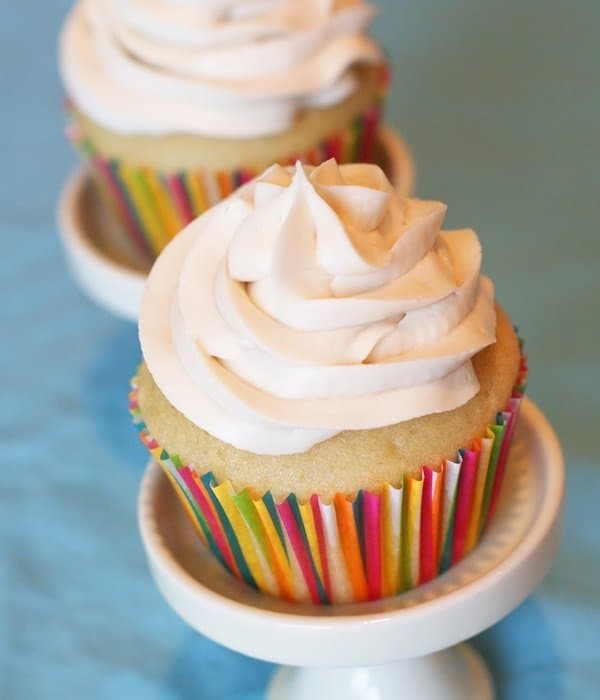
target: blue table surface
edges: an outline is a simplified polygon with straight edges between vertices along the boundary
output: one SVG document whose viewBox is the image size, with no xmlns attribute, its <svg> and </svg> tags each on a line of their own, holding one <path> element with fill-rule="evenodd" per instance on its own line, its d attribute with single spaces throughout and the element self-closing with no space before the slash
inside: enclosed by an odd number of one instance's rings
<svg viewBox="0 0 600 700">
<path fill-rule="evenodd" d="M 136 526 L 136 493 L 147 456 L 131 427 L 126 405 L 127 382 L 139 358 L 135 327 L 110 316 L 83 297 L 67 272 L 55 228 L 54 209 L 61 183 L 75 160 L 62 137 L 61 89 L 55 65 L 55 37 L 70 2 L 5 2 L 0 27 L 0 152 L 5 168 L 0 187 L 2 254 L 0 262 L 2 468 L 0 472 L 0 698 L 260 698 L 272 667 L 221 648 L 190 630 L 164 603 L 149 576 Z M 384 1 L 374 29 L 389 50 L 395 77 L 387 118 L 410 142 L 419 167 L 418 193 L 450 203 L 448 226 L 474 226 L 484 243 L 485 269 L 497 282 L 497 295 L 526 335 L 532 370 L 528 391 L 554 424 L 564 447 L 568 471 L 564 536 L 558 559 L 537 592 L 504 620 L 474 640 L 493 670 L 500 698 L 600 698 L 600 546 L 598 536 L 599 465 L 596 451 L 599 375 L 600 220 L 599 141 L 600 107 L 598 38 L 600 3 L 505 0 L 498 2 L 424 0 Z"/>
</svg>

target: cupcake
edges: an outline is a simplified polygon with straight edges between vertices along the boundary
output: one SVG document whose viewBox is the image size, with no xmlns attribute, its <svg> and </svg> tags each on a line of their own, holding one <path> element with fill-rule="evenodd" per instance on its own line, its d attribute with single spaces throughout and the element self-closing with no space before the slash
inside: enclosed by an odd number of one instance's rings
<svg viewBox="0 0 600 700">
<path fill-rule="evenodd" d="M 174 0 L 79 0 L 67 19 L 60 40 L 60 64 L 70 119 L 68 134 L 90 164 L 98 186 L 135 246 L 149 259 L 153 259 L 182 227 L 273 163 L 291 164 L 298 160 L 315 165 L 333 156 L 340 162 L 377 161 L 376 134 L 387 77 L 379 47 L 364 34 L 374 10 L 361 0 L 260 0 L 201 2 Z"/>
<path fill-rule="evenodd" d="M 129 403 L 144 443 L 164 468 L 203 539 L 227 569 L 261 591 L 291 600 L 333 603 L 370 600 L 393 595 L 431 579 L 461 559 L 476 544 L 495 508 L 517 415 L 525 370 L 518 340 L 507 314 L 495 304 L 493 282 L 480 274 L 482 250 L 474 230 L 440 231 L 447 207 L 439 202 L 399 198 L 379 167 L 370 163 L 339 165 L 331 159 L 320 166 L 271 167 L 188 226 L 164 250 L 150 272 L 140 315 L 139 330 L 143 359 Z"/>
</svg>

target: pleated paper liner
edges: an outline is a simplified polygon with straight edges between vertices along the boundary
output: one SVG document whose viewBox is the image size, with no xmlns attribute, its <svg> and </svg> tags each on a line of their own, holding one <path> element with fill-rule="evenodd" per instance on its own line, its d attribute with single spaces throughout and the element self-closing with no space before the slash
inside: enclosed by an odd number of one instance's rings
<svg viewBox="0 0 600 700">
<path fill-rule="evenodd" d="M 247 489 L 237 493 L 229 481 L 218 483 L 210 472 L 201 473 L 161 447 L 146 428 L 137 403 L 137 381 L 133 379 L 130 397 L 130 410 L 143 442 L 169 478 L 201 538 L 228 571 L 260 591 L 292 601 L 311 601 L 316 604 L 359 602 L 394 595 L 429 581 L 460 561 L 478 542 L 494 512 L 498 499 L 525 384 L 527 366 L 524 354 L 513 395 L 492 425 L 467 448 L 459 450 L 455 460 L 447 460 L 436 468 L 424 466 L 419 477 L 407 476 L 399 488 L 384 482 L 379 492 L 360 490 L 353 500 L 337 493 L 331 503 L 323 502 L 316 493 L 303 503 L 293 493 L 277 504 L 269 492 L 259 497 Z"/>
<path fill-rule="evenodd" d="M 205 170 L 170 172 L 161 172 L 149 167 L 142 167 L 117 160 L 104 158 L 97 150 L 74 115 L 72 106 L 67 101 L 66 110 L 70 120 L 66 130 L 67 136 L 88 163 L 104 200 L 116 216 L 135 247 L 146 259 L 153 260 L 173 237 L 196 217 L 260 173 L 250 168 L 233 171 L 209 171 Z M 307 152 L 289 154 L 280 164 L 292 164 L 298 159 L 308 164 L 316 165 L 334 156 L 339 163 L 358 162 L 375 162 L 377 158 L 377 131 L 381 118 L 383 98 L 389 83 L 389 72 L 386 66 L 381 69 L 378 101 L 368 110 L 359 116 L 345 129 L 330 136 Z"/>
</svg>

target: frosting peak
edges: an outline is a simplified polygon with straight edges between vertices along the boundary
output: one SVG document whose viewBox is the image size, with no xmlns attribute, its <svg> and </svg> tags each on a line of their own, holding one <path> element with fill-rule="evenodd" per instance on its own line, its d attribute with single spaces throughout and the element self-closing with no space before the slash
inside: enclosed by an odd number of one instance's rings
<svg viewBox="0 0 600 700">
<path fill-rule="evenodd" d="M 315 168 L 299 165 L 288 169 L 274 166 L 191 224 L 162 253 L 150 275 L 140 318 L 140 337 L 147 366 L 167 399 L 189 419 L 218 438 L 252 452 L 274 454 L 300 452 L 340 431 L 374 428 L 457 407 L 469 400 L 480 388 L 469 358 L 496 339 L 492 282 L 480 276 L 481 246 L 473 230 L 440 232 L 447 206 L 440 203 L 399 198 L 377 165 L 337 165 L 333 159 Z"/>
<path fill-rule="evenodd" d="M 364 33 L 373 15 L 373 9 L 360 0 L 79 0 L 66 24 L 61 41 L 61 68 L 68 92 L 85 113 L 107 127 L 126 133 L 162 133 L 175 131 L 238 138 L 277 133 L 289 127 L 298 109 L 335 104 L 349 95 L 355 87 L 350 68 L 359 61 L 374 62 L 380 60 L 379 49 Z"/>
</svg>

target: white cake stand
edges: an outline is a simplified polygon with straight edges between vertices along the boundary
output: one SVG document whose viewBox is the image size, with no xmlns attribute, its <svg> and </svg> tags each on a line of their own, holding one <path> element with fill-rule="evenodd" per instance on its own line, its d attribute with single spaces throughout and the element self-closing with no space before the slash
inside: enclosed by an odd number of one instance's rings
<svg viewBox="0 0 600 700">
<path fill-rule="evenodd" d="M 59 198 L 57 214 L 57 224 L 72 272 L 80 288 L 96 303 L 113 314 L 128 320 L 136 321 L 150 263 L 142 258 L 132 247 L 115 225 L 99 200 L 86 169 L 81 166 L 74 171 L 65 184 Z M 405 196 L 413 191 L 414 177 L 414 167 L 412 158 L 404 142 L 391 127 L 382 126 L 379 131 L 379 138 L 388 175 L 398 191 Z"/>
<path fill-rule="evenodd" d="M 525 399 L 506 475 L 506 481 L 496 514 L 481 543 L 461 563 L 437 579 L 413 591 L 377 602 L 327 607 L 287 603 L 253 591 L 230 576 L 202 546 L 161 469 L 151 461 L 141 484 L 138 507 L 139 525 L 150 567 L 159 590 L 174 610 L 195 629 L 218 643 L 245 655 L 286 665 L 275 674 L 266 696 L 271 700 L 385 700 L 395 698 L 430 700 L 492 699 L 494 695 L 490 674 L 480 657 L 468 646 L 460 643 L 496 623 L 526 598 L 545 575 L 557 550 L 563 492 L 564 468 L 560 445 L 549 423 L 533 402 Z"/>
</svg>

